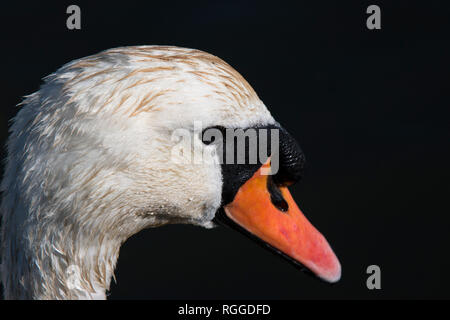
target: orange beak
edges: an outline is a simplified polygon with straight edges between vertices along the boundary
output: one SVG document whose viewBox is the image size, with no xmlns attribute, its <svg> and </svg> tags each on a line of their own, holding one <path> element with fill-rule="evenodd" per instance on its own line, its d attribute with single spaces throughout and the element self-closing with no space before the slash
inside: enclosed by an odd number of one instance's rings
<svg viewBox="0 0 450 320">
<path fill-rule="evenodd" d="M 307 268 L 320 278 L 331 283 L 337 282 L 341 276 L 341 266 L 333 251 L 325 238 L 306 218 L 296 204 L 287 188 L 275 186 L 272 181 L 272 176 L 262 174 L 263 170 L 270 170 L 270 158 L 238 191 L 232 203 L 225 206 L 224 210 L 227 217 L 253 235 Z"/>
</svg>

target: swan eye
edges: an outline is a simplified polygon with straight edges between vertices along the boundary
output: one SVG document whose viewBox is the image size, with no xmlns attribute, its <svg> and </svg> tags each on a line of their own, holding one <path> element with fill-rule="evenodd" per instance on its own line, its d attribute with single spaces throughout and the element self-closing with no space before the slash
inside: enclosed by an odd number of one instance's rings
<svg viewBox="0 0 450 320">
<path fill-rule="evenodd" d="M 201 139 L 203 143 L 203 144 L 208 145 L 222 141 L 225 133 L 225 128 L 221 126 L 212 126 L 214 127 L 209 127 L 203 130 L 201 135 Z"/>
</svg>

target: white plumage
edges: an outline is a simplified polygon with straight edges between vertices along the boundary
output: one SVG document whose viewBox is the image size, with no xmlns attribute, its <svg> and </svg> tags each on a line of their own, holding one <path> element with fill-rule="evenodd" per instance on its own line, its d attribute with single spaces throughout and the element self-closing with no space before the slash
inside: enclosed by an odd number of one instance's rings
<svg viewBox="0 0 450 320">
<path fill-rule="evenodd" d="M 199 139 L 193 128 L 194 121 L 201 121 L 203 126 L 245 127 L 275 123 L 273 118 L 247 82 L 230 66 L 218 58 L 201 51 L 175 47 L 141 46 L 111 49 L 92 56 L 70 62 L 46 78 L 39 91 L 27 97 L 13 122 L 8 143 L 8 155 L 3 183 L 1 249 L 2 268 L 1 277 L 4 287 L 5 298 L 46 299 L 105 298 L 118 256 L 120 246 L 127 238 L 145 228 L 168 223 L 191 223 L 206 227 L 212 227 L 212 220 L 221 200 L 221 174 L 219 165 L 212 161 L 208 164 L 178 164 L 168 159 L 175 142 L 170 139 L 172 131 L 179 128 L 189 129 L 194 139 Z M 197 148 L 214 148 L 201 144 L 197 144 Z"/>
</svg>

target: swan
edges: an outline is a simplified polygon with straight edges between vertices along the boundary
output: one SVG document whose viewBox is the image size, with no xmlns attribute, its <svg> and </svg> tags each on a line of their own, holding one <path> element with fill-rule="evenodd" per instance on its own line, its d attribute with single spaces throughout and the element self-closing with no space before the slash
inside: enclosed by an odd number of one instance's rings
<svg viewBox="0 0 450 320">
<path fill-rule="evenodd" d="M 274 118 L 252 88 L 240 74 L 220 58 L 199 50 L 168 46 L 132 46 L 111 49 L 67 63 L 45 79 L 38 91 L 25 97 L 10 127 L 4 175 L 1 186 L 1 279 L 5 299 L 106 299 L 121 245 L 129 237 L 144 229 L 171 223 L 187 223 L 208 228 L 221 224 L 229 225 L 262 242 L 291 261 L 308 269 L 322 280 L 335 283 L 341 277 L 341 265 L 325 238 L 309 223 L 290 195 L 287 186 L 300 178 L 304 157 L 296 142 Z M 202 128 L 259 130 L 269 128 L 278 130 L 278 149 L 258 163 L 229 164 L 217 162 L 219 143 L 204 140 L 195 125 L 200 120 Z M 179 161 L 174 150 L 181 142 L 172 136 L 177 129 L 185 129 L 193 142 L 193 147 L 184 149 L 184 153 L 202 152 L 205 162 Z M 279 171 L 269 172 L 276 155 L 278 160 Z"/>
</svg>

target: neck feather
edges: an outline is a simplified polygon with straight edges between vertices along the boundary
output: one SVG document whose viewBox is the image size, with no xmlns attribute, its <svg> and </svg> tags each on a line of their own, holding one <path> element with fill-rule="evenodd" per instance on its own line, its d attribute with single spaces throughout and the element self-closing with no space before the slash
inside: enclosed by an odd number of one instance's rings
<svg viewBox="0 0 450 320">
<path fill-rule="evenodd" d="M 91 229 L 87 226 L 79 226 L 68 223 L 51 224 L 47 221 L 28 221 L 21 225 L 14 225 L 14 221 L 6 220 L 3 229 L 2 238 L 3 242 L 2 269 L 1 275 L 4 288 L 4 295 L 6 299 L 106 299 L 106 292 L 109 287 L 118 256 L 122 239 L 112 239 L 98 230 Z"/>
</svg>

